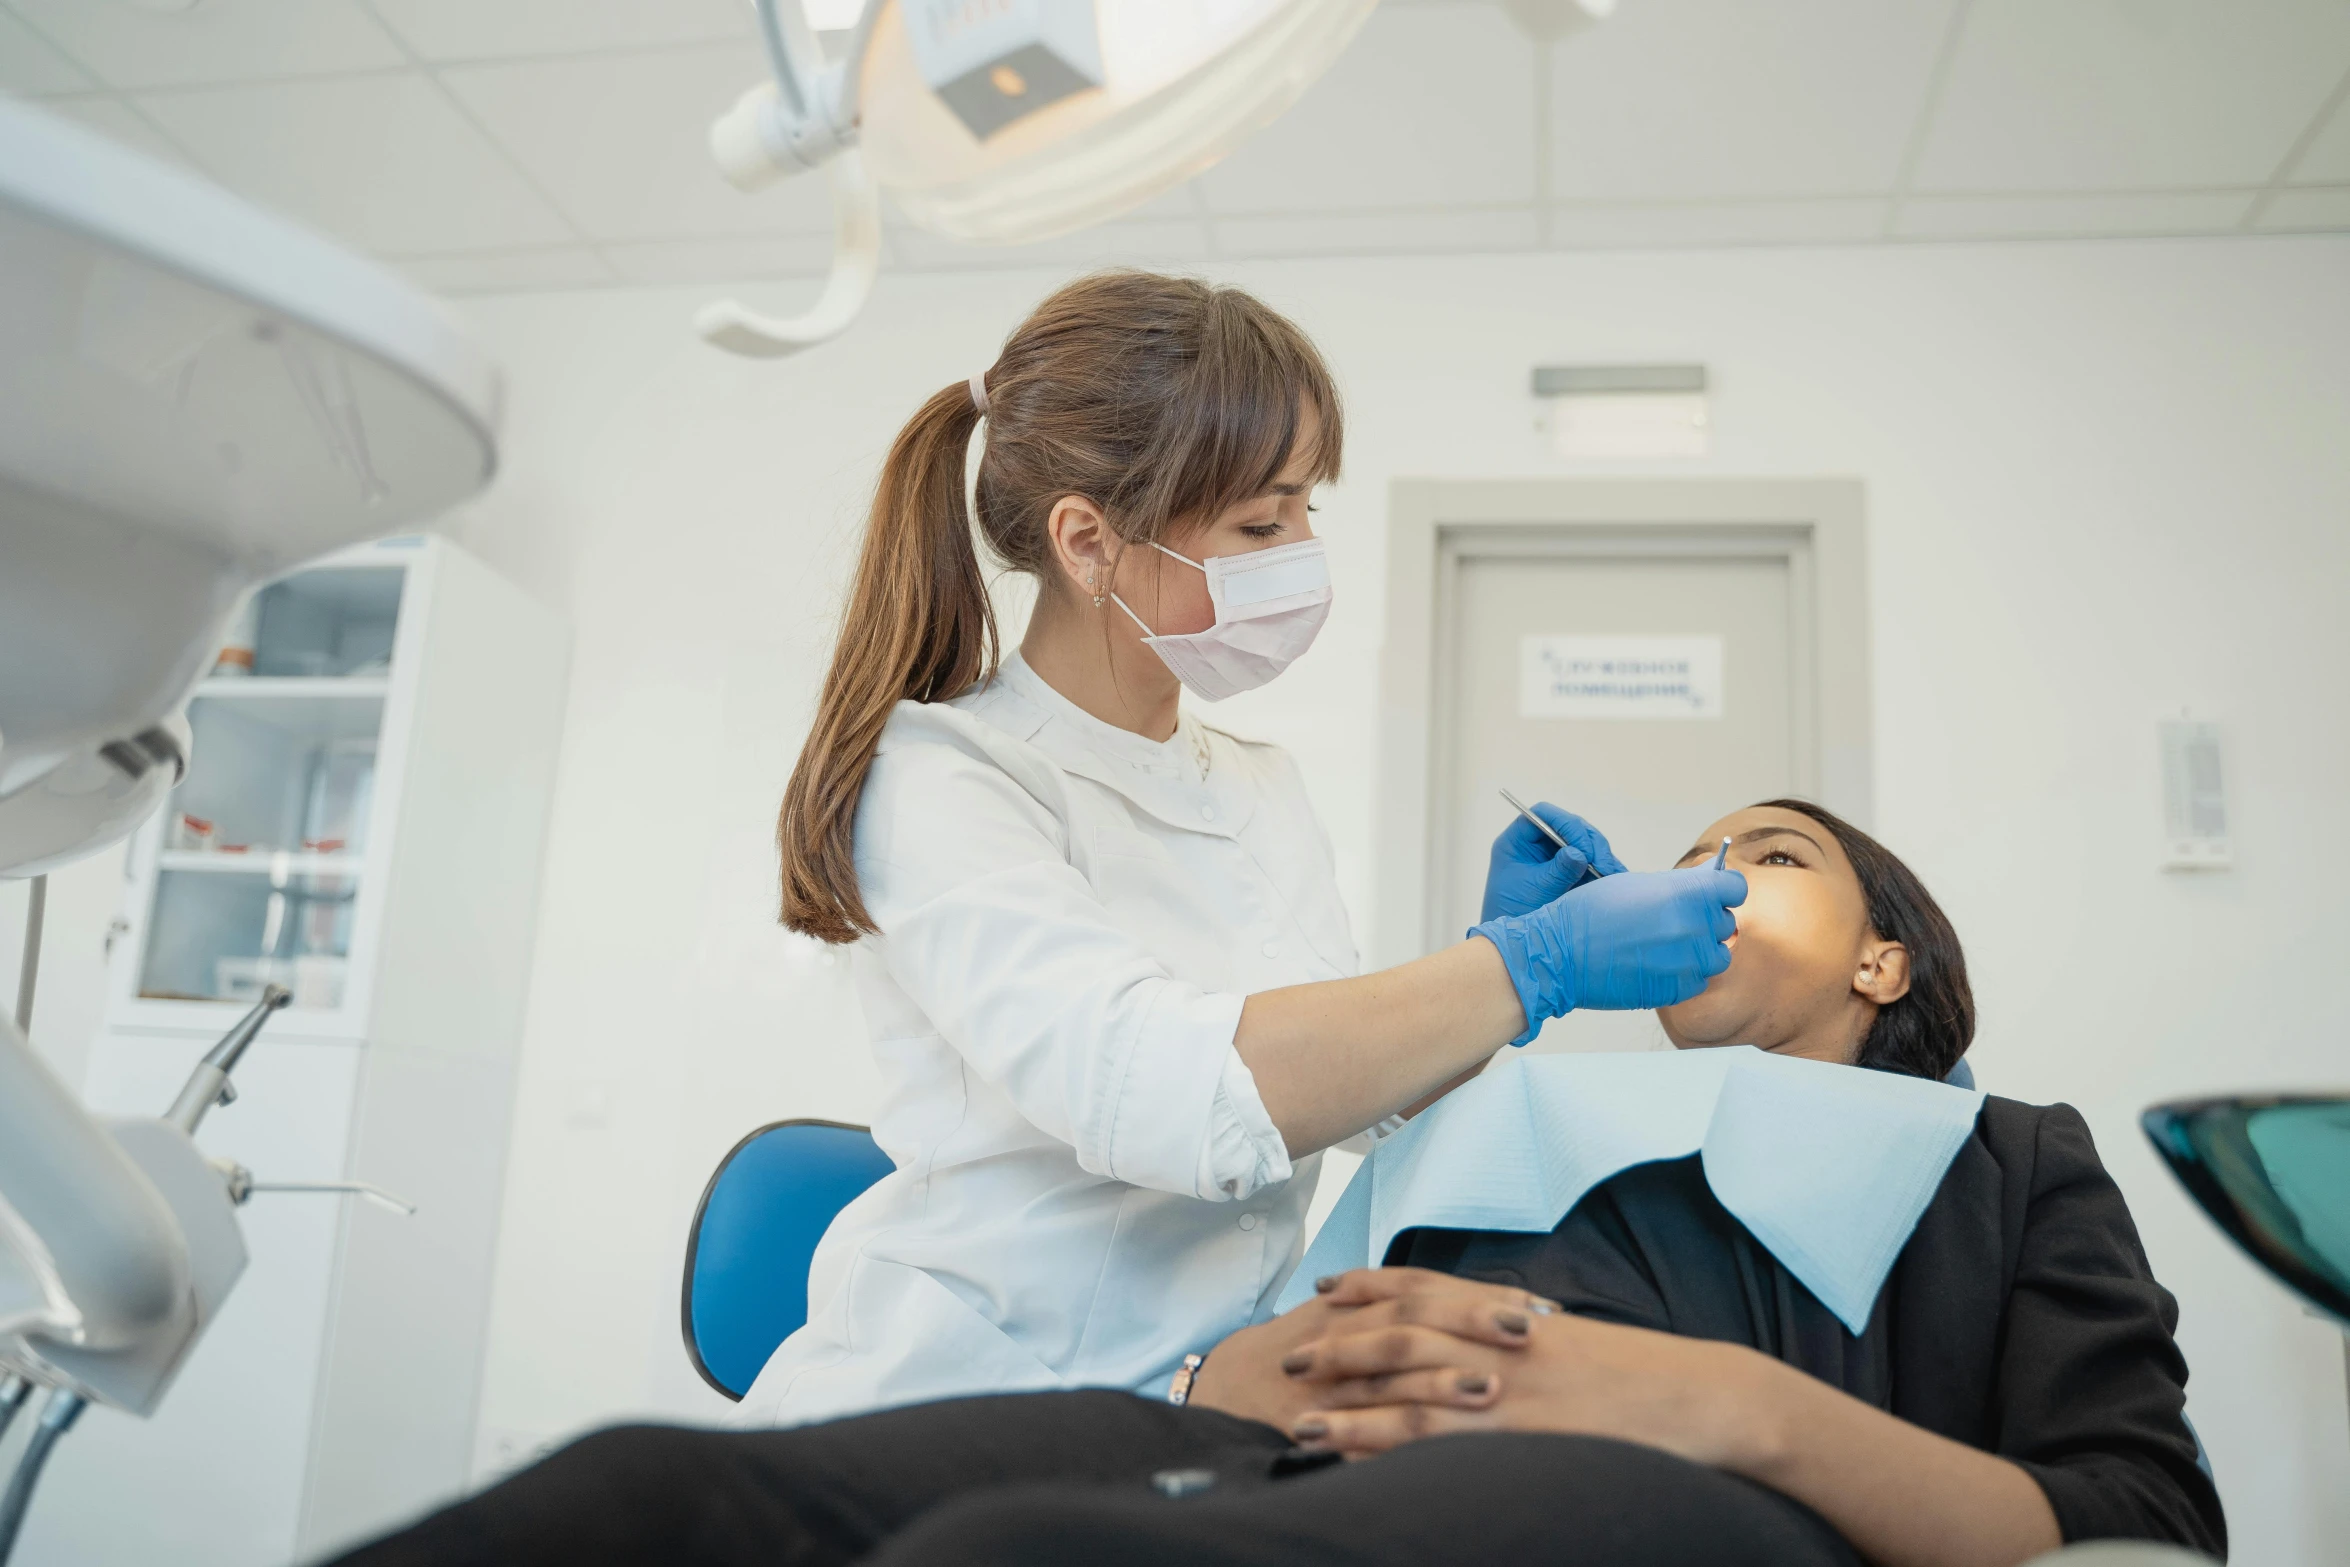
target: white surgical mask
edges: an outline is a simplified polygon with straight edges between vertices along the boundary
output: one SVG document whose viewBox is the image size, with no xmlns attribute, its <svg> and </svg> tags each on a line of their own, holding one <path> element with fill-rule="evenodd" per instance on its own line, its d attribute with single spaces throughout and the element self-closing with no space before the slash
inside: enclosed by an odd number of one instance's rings
<svg viewBox="0 0 2350 1567">
<path fill-rule="evenodd" d="M 1269 683 L 1309 648 L 1328 613 L 1332 594 L 1324 544 L 1317 538 L 1264 550 L 1195 561 L 1157 544 L 1152 547 L 1205 573 L 1216 620 L 1207 630 L 1190 634 L 1158 635 L 1114 592 L 1111 597 L 1145 633 L 1142 639 L 1193 694 L 1210 703 Z"/>
</svg>

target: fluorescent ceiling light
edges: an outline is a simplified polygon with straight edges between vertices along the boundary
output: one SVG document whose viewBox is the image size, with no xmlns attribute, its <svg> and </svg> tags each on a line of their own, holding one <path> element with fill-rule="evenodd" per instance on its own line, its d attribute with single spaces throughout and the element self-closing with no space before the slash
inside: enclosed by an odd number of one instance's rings
<svg viewBox="0 0 2350 1567">
<path fill-rule="evenodd" d="M 1710 428 L 1706 367 L 1694 364 L 1538 366 L 1532 376 L 1532 391 L 1548 403 L 1550 432 L 1555 450 L 1562 456 L 1581 459 L 1631 459 L 1705 456 L 1709 448 Z"/>
</svg>

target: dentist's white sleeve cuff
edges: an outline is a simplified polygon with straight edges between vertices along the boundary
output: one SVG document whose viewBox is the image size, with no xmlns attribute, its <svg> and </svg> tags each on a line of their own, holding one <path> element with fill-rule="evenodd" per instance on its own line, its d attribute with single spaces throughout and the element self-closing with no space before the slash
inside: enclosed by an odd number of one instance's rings
<svg viewBox="0 0 2350 1567">
<path fill-rule="evenodd" d="M 1209 1132 L 1200 1152 L 1197 1189 L 1202 1197 L 1245 1200 L 1266 1186 L 1288 1180 L 1294 1172 L 1284 1139 L 1265 1110 L 1251 1072 L 1235 1048 L 1227 1047 L 1210 1109 Z"/>
</svg>

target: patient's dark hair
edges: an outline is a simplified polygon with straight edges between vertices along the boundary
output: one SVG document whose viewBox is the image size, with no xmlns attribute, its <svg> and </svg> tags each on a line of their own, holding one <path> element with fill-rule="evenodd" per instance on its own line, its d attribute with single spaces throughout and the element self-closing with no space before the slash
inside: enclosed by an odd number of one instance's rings
<svg viewBox="0 0 2350 1567">
<path fill-rule="evenodd" d="M 1814 802 L 1775 798 L 1754 808 L 1783 810 L 1806 816 L 1829 830 L 1855 869 L 1873 931 L 1881 938 L 1902 943 L 1908 952 L 1910 984 L 1905 996 L 1881 1008 L 1858 1050 L 1858 1066 L 1938 1080 L 1945 1077 L 1969 1047 L 1975 1028 L 1975 1010 L 1961 944 L 1951 923 L 1914 871 L 1870 835 Z"/>
</svg>

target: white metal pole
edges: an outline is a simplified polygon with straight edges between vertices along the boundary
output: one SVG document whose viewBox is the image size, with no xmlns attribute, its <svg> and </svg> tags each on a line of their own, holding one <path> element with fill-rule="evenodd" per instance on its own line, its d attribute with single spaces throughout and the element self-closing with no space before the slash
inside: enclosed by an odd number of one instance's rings
<svg viewBox="0 0 2350 1567">
<path fill-rule="evenodd" d="M 45 874 L 31 878 L 29 890 L 15 1014 L 18 1031 L 29 1036 L 38 971 L 45 910 L 47 878 Z"/>
</svg>

